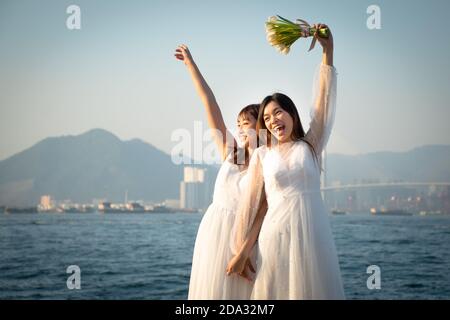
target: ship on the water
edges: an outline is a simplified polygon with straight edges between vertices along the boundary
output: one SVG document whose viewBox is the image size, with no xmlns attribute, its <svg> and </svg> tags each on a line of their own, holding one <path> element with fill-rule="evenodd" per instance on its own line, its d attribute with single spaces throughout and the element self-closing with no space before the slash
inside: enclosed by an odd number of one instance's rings
<svg viewBox="0 0 450 320">
<path fill-rule="evenodd" d="M 176 212 L 171 208 L 167 207 L 164 205 L 157 205 L 150 207 L 144 206 L 136 202 L 131 202 L 124 205 L 115 205 L 110 202 L 101 202 L 98 207 L 98 211 L 101 213 L 169 213 Z"/>
<path fill-rule="evenodd" d="M 151 211 L 151 212 L 156 213 L 170 213 L 174 212 L 174 210 L 163 205 L 155 205 Z"/>
<path fill-rule="evenodd" d="M 37 213 L 37 208 L 36 206 L 33 206 L 29 207 L 5 207 L 4 209 L 4 213 L 7 214 L 12 214 L 31 213 Z"/>
<path fill-rule="evenodd" d="M 68 206 L 63 208 L 64 213 L 95 213 L 96 211 L 96 207 L 92 206 Z"/>
<path fill-rule="evenodd" d="M 334 209 L 330 212 L 334 215 L 346 215 L 347 213 L 348 212 L 336 209 Z"/>
<path fill-rule="evenodd" d="M 444 213 L 440 210 L 438 210 L 432 211 L 434 210 L 425 211 L 427 210 L 423 210 L 419 212 L 419 215 L 423 216 L 430 215 L 441 215 Z"/>
<path fill-rule="evenodd" d="M 414 214 L 405 210 L 399 209 L 383 209 L 379 210 L 375 208 L 371 208 L 369 212 L 373 215 L 386 216 L 411 216 Z"/>
</svg>

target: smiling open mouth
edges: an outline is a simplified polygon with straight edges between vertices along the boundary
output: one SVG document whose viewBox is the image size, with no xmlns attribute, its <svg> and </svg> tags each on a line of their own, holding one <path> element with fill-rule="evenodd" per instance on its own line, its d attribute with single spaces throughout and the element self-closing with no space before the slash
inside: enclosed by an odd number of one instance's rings
<svg viewBox="0 0 450 320">
<path fill-rule="evenodd" d="M 274 132 L 279 136 L 284 134 L 285 130 L 285 126 L 283 125 L 279 125 L 275 127 L 274 128 Z"/>
</svg>

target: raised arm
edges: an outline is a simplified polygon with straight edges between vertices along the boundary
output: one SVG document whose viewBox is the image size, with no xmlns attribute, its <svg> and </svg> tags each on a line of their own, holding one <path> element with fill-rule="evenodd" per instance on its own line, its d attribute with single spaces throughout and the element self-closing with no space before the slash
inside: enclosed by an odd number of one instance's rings
<svg viewBox="0 0 450 320">
<path fill-rule="evenodd" d="M 334 47 L 332 34 L 330 30 L 328 39 L 316 37 L 323 49 L 322 62 L 317 72 L 313 86 L 313 105 L 310 113 L 311 117 L 310 127 L 305 137 L 313 146 L 316 153 L 319 158 L 328 141 L 334 121 L 336 105 L 336 71 L 333 65 L 333 55 Z M 320 24 L 315 27 L 318 28 L 326 27 L 328 26 Z"/>
<path fill-rule="evenodd" d="M 236 143 L 232 135 L 226 127 L 222 115 L 221 111 L 214 95 L 193 59 L 186 45 L 180 45 L 176 50 L 175 57 L 179 60 L 184 61 L 185 64 L 190 74 L 196 90 L 201 99 L 206 111 L 208 124 L 213 131 L 213 137 L 222 155 L 222 161 L 226 158 L 228 152 L 233 146 Z"/>
</svg>

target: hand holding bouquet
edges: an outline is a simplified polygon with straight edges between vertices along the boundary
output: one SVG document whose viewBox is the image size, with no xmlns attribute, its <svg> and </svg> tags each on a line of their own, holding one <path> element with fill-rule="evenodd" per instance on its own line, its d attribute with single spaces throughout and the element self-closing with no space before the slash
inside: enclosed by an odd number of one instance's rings
<svg viewBox="0 0 450 320">
<path fill-rule="evenodd" d="M 327 26 L 321 24 L 312 26 L 307 22 L 297 18 L 297 24 L 280 16 L 272 16 L 266 23 L 267 38 L 270 44 L 276 48 L 282 53 L 285 54 L 289 53 L 291 45 L 298 39 L 302 37 L 304 38 L 312 36 L 314 37 L 308 51 L 313 49 L 318 38 L 322 45 L 327 44 L 321 39 L 327 39 L 331 34 Z"/>
</svg>

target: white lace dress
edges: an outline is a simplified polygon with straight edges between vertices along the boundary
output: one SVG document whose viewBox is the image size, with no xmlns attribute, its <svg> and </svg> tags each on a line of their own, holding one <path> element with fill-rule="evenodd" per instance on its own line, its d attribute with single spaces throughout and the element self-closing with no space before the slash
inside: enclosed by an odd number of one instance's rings
<svg viewBox="0 0 450 320">
<path fill-rule="evenodd" d="M 339 264 L 329 221 L 329 212 L 323 202 L 320 190 L 320 162 L 315 161 L 311 147 L 304 141 L 300 140 L 271 148 L 264 146 L 255 150 L 248 170 L 250 190 L 242 204 L 254 209 L 258 186 L 265 190 L 268 207 L 260 232 L 257 244 L 257 272 L 251 297 L 253 299 L 345 299 L 344 295 Z M 311 117 L 310 128 L 305 137 L 314 147 L 320 156 L 329 137 L 334 119 L 336 91 L 336 72 L 333 66 L 320 65 L 315 88 L 316 92 Z"/>
<path fill-rule="evenodd" d="M 230 162 L 232 152 L 222 164 L 216 179 L 213 200 L 205 213 L 199 227 L 194 249 L 190 281 L 188 299 L 235 299 L 249 299 L 252 289 L 252 284 L 237 275 L 226 276 L 226 267 L 232 256 L 230 245 L 235 216 L 239 198 L 247 183 L 246 171 L 240 171 L 238 166 Z"/>
</svg>

